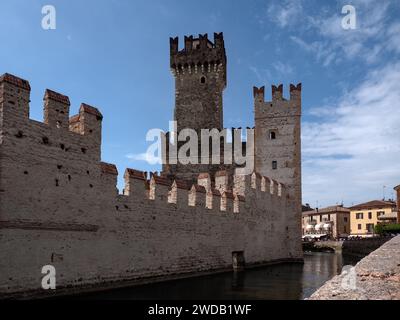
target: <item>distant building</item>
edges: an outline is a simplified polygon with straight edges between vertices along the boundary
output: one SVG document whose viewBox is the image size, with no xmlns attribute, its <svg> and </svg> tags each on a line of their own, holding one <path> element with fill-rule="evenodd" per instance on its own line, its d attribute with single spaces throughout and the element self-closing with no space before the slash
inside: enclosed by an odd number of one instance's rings
<svg viewBox="0 0 400 320">
<path fill-rule="evenodd" d="M 314 236 L 322 235 L 326 235 L 332 238 L 336 238 L 348 236 L 350 233 L 350 210 L 346 208 L 341 205 L 337 206 L 332 206 L 324 208 L 307 211 L 302 213 L 302 229 L 303 235 L 316 235 Z"/>
<path fill-rule="evenodd" d="M 363 203 L 350 207 L 351 234 L 359 236 L 370 236 L 374 235 L 374 227 L 379 223 L 390 220 L 396 210 L 396 203 L 393 201 L 388 201 L 375 200 Z"/>
</svg>

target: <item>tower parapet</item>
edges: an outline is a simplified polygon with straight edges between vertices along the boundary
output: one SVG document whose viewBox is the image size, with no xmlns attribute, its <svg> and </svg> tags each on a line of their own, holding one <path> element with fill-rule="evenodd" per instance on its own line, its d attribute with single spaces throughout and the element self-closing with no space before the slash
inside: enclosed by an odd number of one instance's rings
<svg viewBox="0 0 400 320">
<path fill-rule="evenodd" d="M 214 42 L 209 41 L 207 34 L 199 35 L 197 39 L 192 36 L 184 36 L 184 48 L 179 51 L 179 37 L 170 38 L 170 66 L 173 73 L 175 75 L 182 73 L 202 73 L 217 72 L 221 74 L 224 80 L 223 84 L 226 86 L 226 55 L 223 36 L 223 33 L 214 33 Z"/>
</svg>

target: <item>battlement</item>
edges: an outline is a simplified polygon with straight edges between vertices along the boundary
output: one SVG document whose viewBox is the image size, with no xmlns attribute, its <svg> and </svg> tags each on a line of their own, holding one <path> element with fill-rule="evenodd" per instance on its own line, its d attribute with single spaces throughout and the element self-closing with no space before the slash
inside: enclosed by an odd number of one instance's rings
<svg viewBox="0 0 400 320">
<path fill-rule="evenodd" d="M 226 60 L 224 41 L 223 36 L 223 33 L 214 33 L 214 43 L 209 40 L 207 34 L 202 35 L 200 34 L 197 39 L 192 36 L 184 36 L 184 48 L 181 50 L 179 50 L 179 37 L 170 38 L 170 48 L 171 68 L 174 65 L 178 65 L 182 63 L 189 62 L 185 60 L 187 59 L 194 63 L 198 62 L 202 62 L 211 61 L 207 59 L 214 57 L 212 60 L 215 61 L 222 60 L 219 62 L 225 62 Z M 202 57 L 206 57 L 205 61 Z"/>
<path fill-rule="evenodd" d="M 135 201 L 156 201 L 160 203 L 177 205 L 181 209 L 195 207 L 222 212 L 247 214 L 243 204 L 248 201 L 250 205 L 253 201 L 267 201 L 267 203 L 274 201 L 278 201 L 285 205 L 288 198 L 285 185 L 267 177 L 264 177 L 257 173 L 247 176 L 236 174 L 231 176 L 224 170 L 217 172 L 214 179 L 211 178 L 209 173 L 200 173 L 196 183 L 178 179 L 170 179 L 156 173 L 150 173 L 150 178 L 148 179 L 148 173 L 133 169 L 127 168 L 124 175 L 125 182 L 124 195 L 127 199 L 131 198 Z M 101 167 L 102 171 L 108 174 L 114 175 L 118 174 L 114 165 L 105 163 L 101 163 Z M 228 181 L 234 181 L 234 186 L 230 190 Z M 116 178 L 109 183 L 116 184 Z"/>
<path fill-rule="evenodd" d="M 78 145 L 82 153 L 87 153 L 100 160 L 101 132 L 101 124 L 103 116 L 97 108 L 81 103 L 78 115 L 69 116 L 70 110 L 70 101 L 68 96 L 46 88 L 44 95 L 43 123 L 29 119 L 30 85 L 28 81 L 7 73 L 0 77 L 0 106 L 2 134 L 1 141 L 5 139 L 14 139 L 25 134 L 36 134 L 44 136 L 43 140 L 45 144 L 54 137 L 56 140 L 63 140 L 62 145 L 65 145 L 65 141 L 72 140 Z M 74 137 L 75 133 L 80 135 Z"/>
<path fill-rule="evenodd" d="M 296 85 L 290 84 L 289 91 L 289 99 L 285 98 L 283 94 L 283 85 L 281 84 L 277 86 L 272 84 L 271 89 L 271 101 L 266 101 L 265 92 L 265 87 L 253 87 L 254 104 L 255 112 L 255 119 L 266 117 L 279 116 L 300 116 L 301 112 L 301 91 L 302 87 L 301 83 Z"/>
<path fill-rule="evenodd" d="M 8 73 L 6 73 L 1 76 L 0 77 L 0 83 L 7 83 L 24 90 L 31 91 L 31 89 L 30 85 L 28 81 Z"/>
<path fill-rule="evenodd" d="M 284 98 L 283 93 L 283 85 L 281 84 L 277 86 L 275 85 L 271 85 L 271 101 L 269 102 L 273 102 L 279 100 L 287 101 L 288 100 Z M 295 99 L 299 99 L 301 96 L 302 83 L 298 83 L 297 85 L 290 84 L 289 91 L 290 95 L 289 96 L 289 100 Z M 267 102 L 269 101 L 265 101 L 265 87 L 263 86 L 259 88 L 257 87 L 253 87 L 253 95 L 256 102 Z"/>
<path fill-rule="evenodd" d="M 201 35 L 197 38 L 190 36 L 185 36 L 184 41 L 184 48 L 179 51 L 179 42 L 178 37 L 170 38 L 170 63 L 171 71 L 175 77 L 184 74 L 200 74 L 214 73 L 223 79 L 226 86 L 226 56 L 223 35 L 222 33 L 214 33 L 214 42 L 209 41 L 207 34 Z"/>
</svg>

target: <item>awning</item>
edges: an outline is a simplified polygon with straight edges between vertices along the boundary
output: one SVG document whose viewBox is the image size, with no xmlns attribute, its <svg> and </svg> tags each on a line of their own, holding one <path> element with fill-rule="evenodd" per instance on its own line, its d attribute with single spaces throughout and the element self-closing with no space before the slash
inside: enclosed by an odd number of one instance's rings
<svg viewBox="0 0 400 320">
<path fill-rule="evenodd" d="M 314 226 L 312 225 L 307 225 L 306 228 L 307 230 L 311 230 L 314 229 Z"/>
<path fill-rule="evenodd" d="M 309 235 L 305 235 L 301 238 L 317 238 L 317 239 L 328 235 L 326 234 L 307 234 Z"/>
<path fill-rule="evenodd" d="M 331 224 L 324 224 L 323 227 L 326 231 L 327 230 L 331 229 Z"/>
</svg>

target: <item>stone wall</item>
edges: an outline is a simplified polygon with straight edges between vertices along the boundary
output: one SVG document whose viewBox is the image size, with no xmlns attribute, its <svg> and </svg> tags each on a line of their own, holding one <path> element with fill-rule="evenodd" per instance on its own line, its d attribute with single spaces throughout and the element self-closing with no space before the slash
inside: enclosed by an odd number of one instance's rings
<svg viewBox="0 0 400 320">
<path fill-rule="evenodd" d="M 363 257 L 369 254 L 373 251 L 377 249 L 389 240 L 391 238 L 385 237 L 377 237 L 375 238 L 357 239 L 344 241 L 342 245 L 342 253 L 348 255 Z"/>
<path fill-rule="evenodd" d="M 345 268 L 340 275 L 336 276 L 315 292 L 309 300 L 400 300 L 400 236 L 397 236 L 386 243 L 363 259 L 352 268 Z"/>
<path fill-rule="evenodd" d="M 233 177 L 235 184 L 233 190 L 228 190 L 221 181 L 217 184 L 201 181 L 202 187 L 188 185 L 178 180 L 172 183 L 154 174 L 150 180 L 144 173 L 130 169 L 126 169 L 124 193 L 120 194 L 116 187 L 118 171 L 114 165 L 100 162 L 101 114 L 96 108 L 82 104 L 79 115 L 69 118 L 66 97 L 53 92 L 45 95 L 45 112 L 48 124 L 29 119 L 30 87 L 28 81 L 9 75 L 0 77 L 0 296 L 33 292 L 41 292 L 42 265 L 54 265 L 57 271 L 57 289 L 82 290 L 92 286 L 103 287 L 111 283 L 144 279 L 163 279 L 171 276 L 232 269 L 232 253 L 243 251 L 246 264 L 251 265 L 288 259 L 302 259 L 301 248 L 293 244 L 287 227 L 295 212 L 294 202 L 284 185 L 259 175 Z M 63 122 L 69 119 L 68 126 Z"/>
<path fill-rule="evenodd" d="M 372 252 L 391 239 L 388 237 L 378 237 L 376 238 L 370 238 L 356 239 L 341 241 L 331 241 L 331 240 L 303 242 L 303 251 L 320 251 L 326 249 L 331 249 L 334 251 L 341 253 L 345 255 L 359 257 L 364 257 Z"/>
</svg>

